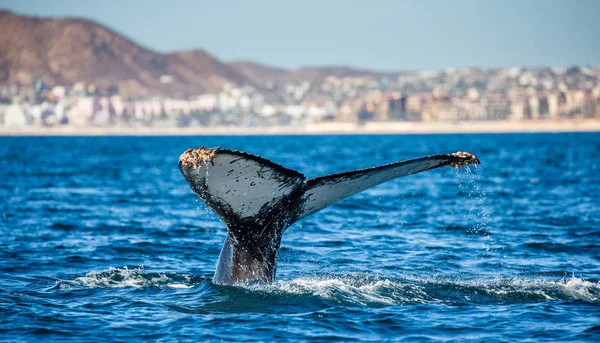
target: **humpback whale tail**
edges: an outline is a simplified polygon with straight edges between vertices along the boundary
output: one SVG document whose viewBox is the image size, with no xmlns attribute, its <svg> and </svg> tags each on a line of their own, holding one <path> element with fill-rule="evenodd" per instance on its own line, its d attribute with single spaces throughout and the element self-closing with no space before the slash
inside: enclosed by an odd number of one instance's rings
<svg viewBox="0 0 600 343">
<path fill-rule="evenodd" d="M 392 179 L 446 166 L 459 167 L 464 165 L 481 163 L 476 156 L 466 152 L 430 156 L 358 170 L 329 175 L 307 180 L 303 174 L 254 155 L 220 148 L 210 149 L 202 147 L 196 149 L 189 149 L 180 156 L 179 167 L 184 177 L 194 192 L 213 210 L 221 217 L 227 227 L 228 234 L 220 254 L 213 282 L 227 284 L 255 280 L 273 282 L 275 275 L 278 250 L 284 230 L 296 221 L 357 193 Z"/>
</svg>

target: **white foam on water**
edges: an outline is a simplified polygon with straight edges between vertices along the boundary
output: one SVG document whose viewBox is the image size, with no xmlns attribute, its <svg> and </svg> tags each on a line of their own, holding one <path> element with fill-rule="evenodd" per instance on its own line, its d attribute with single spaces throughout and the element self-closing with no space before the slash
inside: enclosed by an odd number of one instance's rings
<svg viewBox="0 0 600 343">
<path fill-rule="evenodd" d="M 573 298 L 578 299 L 582 299 L 596 302 L 600 301 L 600 282 L 595 283 L 581 279 L 577 278 L 574 276 L 566 282 L 564 280 L 555 284 L 557 288 L 561 289 L 564 294 L 568 295 Z"/>
<path fill-rule="evenodd" d="M 493 299 L 502 300 L 515 300 L 524 299 L 529 296 L 536 295 L 548 301 L 561 300 L 570 300 L 574 299 L 591 301 L 592 302 L 600 302 L 600 282 L 591 282 L 574 276 L 569 279 L 554 280 L 513 278 L 507 279 L 502 278 L 487 280 L 469 280 L 434 278 L 416 278 L 408 279 L 424 284 L 454 287 L 463 292 L 473 292 L 479 295 L 489 296 Z"/>
<path fill-rule="evenodd" d="M 192 286 L 187 285 L 179 283 L 174 283 L 172 284 L 167 284 L 167 286 L 171 288 L 182 289 L 191 288 Z"/>
<path fill-rule="evenodd" d="M 63 282 L 59 284 L 59 288 L 64 289 L 79 285 L 94 288 L 114 288 L 129 287 L 140 288 L 152 286 L 161 287 L 168 287 L 177 289 L 184 288 L 188 288 L 192 287 L 191 282 L 191 277 L 187 275 L 176 275 L 175 277 L 162 273 L 145 273 L 143 266 L 136 268 L 130 269 L 126 266 L 122 268 L 117 268 L 111 267 L 107 270 L 101 271 L 92 271 L 86 274 L 86 276 L 77 278 L 71 282 Z"/>
<path fill-rule="evenodd" d="M 164 284 L 168 283 L 169 279 L 166 275 L 162 274 L 149 278 L 144 275 L 143 267 L 139 267 L 134 269 L 128 269 L 127 267 L 119 268 L 110 267 L 108 270 L 102 271 L 91 271 L 84 277 L 75 278 L 75 282 L 88 287 L 106 287 L 110 288 L 125 287 L 134 287 L 139 288 L 155 284 Z"/>
<path fill-rule="evenodd" d="M 280 295 L 310 295 L 329 300 L 365 306 L 381 305 L 428 304 L 451 304 L 462 300 L 485 302 L 493 301 L 516 302 L 537 302 L 579 299 L 594 302 L 600 302 L 600 282 L 591 282 L 576 277 L 566 280 L 551 281 L 539 279 L 518 279 L 465 280 L 437 278 L 408 278 L 401 280 L 393 280 L 354 275 L 352 276 L 313 278 L 299 278 L 287 281 L 277 281 L 272 284 L 254 283 L 239 286 L 252 291 L 271 293 L 275 296 Z"/>
<path fill-rule="evenodd" d="M 275 295 L 287 294 L 292 295 L 311 295 L 319 297 L 326 300 L 331 300 L 351 303 L 364 306 L 371 305 L 391 305 L 407 303 L 424 302 L 423 297 L 426 296 L 418 285 L 412 285 L 386 279 L 375 279 L 369 276 L 365 277 L 364 276 L 359 278 L 355 277 L 323 278 L 299 278 L 288 281 L 279 280 L 271 284 L 258 284 L 240 285 L 249 290 L 272 293 Z"/>
<path fill-rule="evenodd" d="M 439 277 L 406 277 L 394 280 L 362 274 L 351 274 L 338 276 L 302 277 L 291 280 L 278 280 L 271 284 L 259 283 L 251 283 L 236 285 L 246 290 L 269 293 L 274 296 L 287 295 L 311 295 L 322 299 L 364 306 L 418 304 L 449 304 L 460 300 L 479 301 L 532 302 L 567 300 L 582 300 L 600 303 L 600 282 L 588 281 L 574 276 L 569 279 L 551 280 L 542 279 L 506 278 L 479 280 L 468 280 Z M 168 275 L 164 273 L 145 273 L 143 267 L 131 269 L 126 267 L 120 268 L 112 268 L 102 271 L 92 271 L 72 281 L 62 281 L 57 283 L 58 289 L 67 289 L 79 286 L 94 288 L 119 288 L 126 287 L 141 288 L 149 286 L 176 289 L 192 288 L 194 284 L 190 275 Z"/>
</svg>

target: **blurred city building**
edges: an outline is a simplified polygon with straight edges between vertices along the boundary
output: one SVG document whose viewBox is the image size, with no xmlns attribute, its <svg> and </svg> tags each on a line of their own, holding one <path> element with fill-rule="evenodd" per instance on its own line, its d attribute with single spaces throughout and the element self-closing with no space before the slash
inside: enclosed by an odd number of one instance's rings
<svg viewBox="0 0 600 343">
<path fill-rule="evenodd" d="M 600 118 L 600 68 L 572 67 L 531 69 L 515 68 L 486 70 L 474 68 L 401 73 L 392 79 L 375 74 L 359 76 L 342 76 L 330 75 L 310 80 L 271 80 L 268 88 L 224 83 L 219 92 L 176 98 L 157 94 L 153 96 L 137 96 L 130 94 L 121 94 L 116 86 L 100 88 L 83 82 L 50 86 L 41 78 L 33 78 L 29 86 L 11 85 L 0 85 L 0 124 L 8 128 L 63 126 L 88 127 L 158 126 L 164 127 L 215 126 L 229 125 L 245 127 L 279 125 L 297 125 L 320 122 L 361 123 L 373 121 L 448 122 L 497 120 L 544 120 Z M 163 75 L 160 79 L 166 82 L 171 80 Z"/>
</svg>

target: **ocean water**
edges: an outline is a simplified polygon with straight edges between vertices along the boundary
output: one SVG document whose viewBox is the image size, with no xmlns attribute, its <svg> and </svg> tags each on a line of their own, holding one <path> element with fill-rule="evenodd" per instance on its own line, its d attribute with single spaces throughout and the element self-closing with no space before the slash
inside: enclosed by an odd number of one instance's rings
<svg viewBox="0 0 600 343">
<path fill-rule="evenodd" d="M 266 341 L 279 340 L 302 341 L 369 341 L 392 340 L 419 341 L 599 341 L 600 333 L 600 133 L 579 134 L 438 135 L 242 137 L 0 137 L 0 341 Z M 459 170 L 444 168 L 394 180 L 357 195 L 296 223 L 284 235 L 274 284 L 253 283 L 236 286 L 217 286 L 210 281 L 226 231 L 223 223 L 191 191 L 177 168 L 178 157 L 186 148 L 202 146 L 238 149 L 266 157 L 311 177 L 427 155 L 465 150 L 477 154 L 483 164 Z"/>
</svg>

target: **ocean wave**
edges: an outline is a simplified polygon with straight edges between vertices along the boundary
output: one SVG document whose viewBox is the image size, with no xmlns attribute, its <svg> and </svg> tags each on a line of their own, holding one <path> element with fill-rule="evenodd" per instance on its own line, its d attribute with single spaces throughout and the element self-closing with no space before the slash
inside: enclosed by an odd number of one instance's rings
<svg viewBox="0 0 600 343">
<path fill-rule="evenodd" d="M 235 285 L 234 287 L 226 286 L 227 291 L 221 292 L 227 297 L 239 292 L 249 292 L 281 299 L 300 296 L 307 296 L 351 306 L 382 306 L 416 304 L 442 304 L 453 305 L 469 303 L 531 303 L 549 301 L 559 301 L 582 300 L 600 304 L 600 282 L 581 279 L 574 276 L 569 279 L 550 280 L 546 279 L 506 278 L 464 280 L 466 279 L 439 277 L 408 277 L 392 279 L 364 274 L 351 274 L 349 275 L 332 275 L 312 277 L 301 277 L 290 280 L 278 280 L 271 284 L 256 282 Z M 103 288 L 115 288 L 130 287 L 137 288 L 154 287 L 168 289 L 180 289 L 191 288 L 202 283 L 214 289 L 224 291 L 224 287 L 212 283 L 208 278 L 172 273 L 148 273 L 141 267 L 131 269 L 127 267 L 117 268 L 112 267 L 103 271 L 92 271 L 71 281 L 58 281 L 56 287 L 60 289 L 68 289 L 76 287 Z"/>
<path fill-rule="evenodd" d="M 569 279 L 550 280 L 546 279 L 500 278 L 481 280 L 468 280 L 441 278 L 417 278 L 407 279 L 427 285 L 430 289 L 441 291 L 448 290 L 455 290 L 457 295 L 462 295 L 467 300 L 476 300 L 472 297 L 479 297 L 479 301 L 487 302 L 488 300 L 515 303 L 566 300 L 584 300 L 594 302 L 600 302 L 600 282 L 589 281 L 573 276 Z"/>
<path fill-rule="evenodd" d="M 271 293 L 276 296 L 279 295 L 312 295 L 327 300 L 332 300 L 336 302 L 366 306 L 375 305 L 391 305 L 412 302 L 416 303 L 425 301 L 428 295 L 424 293 L 419 285 L 402 284 L 402 283 L 386 279 L 374 279 L 367 276 L 367 280 L 350 277 L 338 277 L 336 278 L 299 278 L 288 281 L 279 280 L 271 284 L 266 284 L 254 283 L 240 286 L 246 289 L 253 291 Z"/>
<path fill-rule="evenodd" d="M 145 272 L 143 266 L 131 269 L 126 266 L 121 268 L 117 268 L 111 267 L 107 270 L 101 271 L 92 271 L 88 273 L 83 277 L 79 277 L 72 281 L 60 281 L 56 283 L 59 289 L 67 289 L 82 286 L 93 288 L 118 288 L 127 287 L 142 288 L 146 287 L 173 288 L 189 288 L 198 283 L 198 278 L 183 274 L 153 273 L 149 273 Z"/>
<path fill-rule="evenodd" d="M 405 278 L 396 280 L 362 275 L 352 275 L 354 276 L 314 278 L 299 278 L 288 281 L 277 281 L 272 284 L 261 284 L 257 283 L 241 285 L 245 289 L 277 295 L 311 295 L 340 303 L 367 306 L 418 304 L 447 304 L 472 303 L 521 303 L 551 301 L 583 300 L 593 302 L 600 302 L 600 282 L 589 281 L 575 277 L 560 280 L 518 279 L 465 280 L 444 278 Z"/>
</svg>

